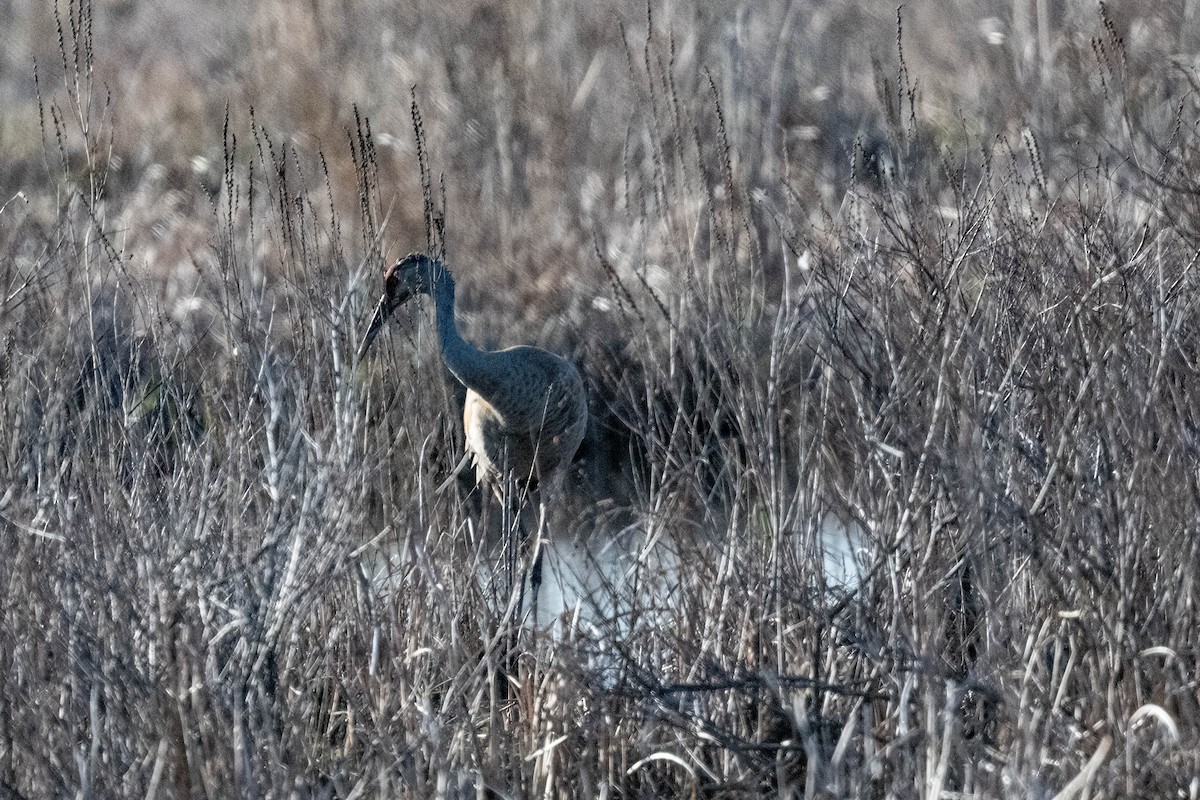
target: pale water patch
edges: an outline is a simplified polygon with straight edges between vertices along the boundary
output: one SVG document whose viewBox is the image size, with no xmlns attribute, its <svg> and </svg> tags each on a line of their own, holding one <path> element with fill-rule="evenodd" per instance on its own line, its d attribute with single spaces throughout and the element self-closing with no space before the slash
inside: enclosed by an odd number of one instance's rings
<svg viewBox="0 0 1200 800">
<path fill-rule="evenodd" d="M 628 530 L 604 541 L 583 542 L 577 537 L 552 537 L 546 549 L 537 619 L 542 626 L 557 620 L 587 631 L 626 631 L 620 620 L 622 609 L 636 605 L 642 612 L 662 610 L 669 606 L 672 592 L 690 577 L 683 572 L 686 560 L 669 537 L 647 538 L 643 532 Z M 872 559 L 872 552 L 866 532 L 857 522 L 846 523 L 830 512 L 819 522 L 817 549 L 821 555 L 825 590 L 832 596 L 840 597 L 861 587 Z M 711 547 L 715 557 L 720 548 L 715 544 Z"/>
<path fill-rule="evenodd" d="M 871 561 L 871 553 L 865 531 L 857 522 L 844 523 L 834 514 L 828 513 L 821 520 L 818 533 L 820 550 L 822 554 L 825 583 L 827 590 L 853 591 L 859 588 L 865 578 L 867 569 Z"/>
<path fill-rule="evenodd" d="M 681 586 L 694 577 L 684 567 L 697 552 L 712 553 L 715 560 L 722 548 L 715 540 L 700 548 L 694 540 L 682 550 L 669 536 L 649 534 L 638 525 L 610 533 L 595 531 L 588 536 L 573 534 L 548 536 L 544 539 L 543 572 L 536 617 L 538 628 L 554 635 L 583 635 L 588 638 L 625 636 L 630 630 L 630 620 L 636 617 L 640 624 L 669 623 L 671 610 Z M 867 533 L 857 521 L 846 523 L 830 512 L 819 519 L 815 551 L 820 553 L 825 590 L 830 599 L 843 597 L 861 587 L 874 552 Z M 410 570 L 413 553 L 403 554 L 395 545 L 381 544 L 364 550 L 365 565 L 378 591 L 386 593 L 396 590 L 398 581 Z M 507 579 L 498 554 L 490 557 L 476 552 L 474 569 L 480 585 L 502 613 Z M 525 624 L 532 627 L 534 616 L 526 614 Z"/>
<path fill-rule="evenodd" d="M 587 633 L 596 633 L 602 630 L 629 632 L 623 622 L 634 607 L 643 613 L 666 607 L 670 602 L 672 593 L 683 578 L 678 554 L 672 542 L 663 537 L 648 537 L 641 530 L 630 529 L 611 536 L 584 541 L 579 537 L 551 537 L 546 549 L 537 618 L 540 625 L 563 623 L 569 628 L 578 628 Z"/>
</svg>

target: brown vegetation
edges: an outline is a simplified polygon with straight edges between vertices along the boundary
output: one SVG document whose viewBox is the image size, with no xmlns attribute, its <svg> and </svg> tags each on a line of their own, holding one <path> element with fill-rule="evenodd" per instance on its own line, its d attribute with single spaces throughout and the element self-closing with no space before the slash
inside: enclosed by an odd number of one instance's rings
<svg viewBox="0 0 1200 800">
<path fill-rule="evenodd" d="M 1075 9 L 1068 3 L 929 3 L 902 13 L 849 2 L 662 5 L 274 0 L 255 5 L 68 1 L 58 7 L 1 2 L 13 42 L 0 60 L 0 667 L 0 797 L 581 797 L 1191 797 L 1197 791 L 1200 472 L 1198 117 L 1195 20 L 1183 10 Z M 584 608 L 518 640 L 520 671 L 510 675 L 498 604 L 483 576 L 494 555 L 472 481 L 435 494 L 463 450 L 456 397 L 418 314 L 394 329 L 365 368 L 352 358 L 389 259 L 422 246 L 445 255 L 458 277 L 464 334 L 488 348 L 531 342 L 571 356 L 588 381 L 591 425 L 551 527 L 605 558 Z M 861 577 L 850 586 L 826 576 L 822 535 L 837 521 L 861 534 Z"/>
</svg>

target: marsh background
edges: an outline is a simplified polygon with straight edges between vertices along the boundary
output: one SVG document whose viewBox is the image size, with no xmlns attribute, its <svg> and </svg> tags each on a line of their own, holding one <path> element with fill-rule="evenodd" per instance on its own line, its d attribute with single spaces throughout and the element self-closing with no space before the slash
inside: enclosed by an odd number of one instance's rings
<svg viewBox="0 0 1200 800">
<path fill-rule="evenodd" d="M 0 2 L 0 797 L 1198 797 L 1198 332 L 1200 15 L 1193 3 L 921 2 L 904 7 L 866 2 L 667 3 L 265 0 L 259 3 Z M 531 342 L 571 356 L 588 378 L 592 423 L 566 494 L 552 506 L 547 526 L 597 567 L 578 602 L 520 643 L 517 670 L 497 651 L 498 607 L 483 576 L 493 552 L 469 474 L 435 494 L 462 453 L 458 390 L 440 368 L 425 309 L 405 313 L 364 367 L 352 355 L 390 259 L 430 246 L 455 268 L 464 333 L 489 348 Z M 853 532 L 854 577 L 827 574 L 827 532 Z"/>
</svg>

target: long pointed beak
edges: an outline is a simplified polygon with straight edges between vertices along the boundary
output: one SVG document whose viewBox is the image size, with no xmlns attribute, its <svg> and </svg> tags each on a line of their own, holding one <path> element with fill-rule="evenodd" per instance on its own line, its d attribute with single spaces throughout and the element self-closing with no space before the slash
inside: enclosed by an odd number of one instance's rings
<svg viewBox="0 0 1200 800">
<path fill-rule="evenodd" d="M 357 360 L 361 362 L 370 346 L 381 330 L 391 313 L 393 306 L 389 302 L 388 296 L 384 294 L 377 305 L 369 326 L 360 344 L 357 355 Z"/>
<path fill-rule="evenodd" d="M 357 359 L 361 362 L 370 346 L 383 328 L 394 310 L 400 307 L 412 297 L 412 292 L 403 289 L 396 297 L 390 299 L 386 292 L 382 295 L 373 315 L 371 321 L 358 349 Z"/>
</svg>

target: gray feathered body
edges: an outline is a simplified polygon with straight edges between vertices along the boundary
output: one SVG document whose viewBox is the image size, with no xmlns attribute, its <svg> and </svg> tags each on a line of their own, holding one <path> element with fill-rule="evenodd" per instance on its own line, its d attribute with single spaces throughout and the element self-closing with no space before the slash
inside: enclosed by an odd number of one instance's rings
<svg viewBox="0 0 1200 800">
<path fill-rule="evenodd" d="M 502 480 L 505 466 L 518 483 L 546 481 L 555 478 L 570 462 L 583 439 L 587 422 L 587 405 L 583 382 L 576 368 L 568 361 L 539 348 L 522 346 L 485 354 L 488 365 L 505 378 L 501 381 L 464 381 L 468 387 L 464 412 L 464 427 L 468 449 L 473 454 L 479 479 L 497 487 Z"/>
<path fill-rule="evenodd" d="M 474 459 L 479 482 L 489 485 L 501 501 L 515 510 L 516 527 L 521 529 L 520 512 L 529 495 L 523 490 L 539 484 L 553 492 L 584 438 L 588 414 L 585 388 L 578 370 L 567 360 L 537 347 L 521 346 L 498 351 L 483 351 L 459 336 L 455 316 L 455 285 L 451 273 L 441 262 L 423 254 L 410 254 L 384 272 L 385 290 L 358 350 L 361 360 L 393 311 L 415 295 L 431 295 L 435 303 L 437 332 L 443 363 L 467 389 L 464 411 L 464 425 L 467 450 Z M 536 616 L 537 594 L 541 579 L 541 549 L 535 546 L 528 573 Z M 523 532 L 520 541 L 528 548 L 529 540 Z M 524 572 L 517 584 L 523 593 Z"/>
<path fill-rule="evenodd" d="M 587 423 L 587 404 L 585 388 L 578 370 L 567 360 L 537 347 L 519 346 L 497 351 L 481 350 L 460 336 L 455 319 L 454 282 L 448 270 L 429 272 L 427 283 L 419 287 L 434 297 L 439 342 L 444 363 L 468 391 L 464 411 L 464 425 L 467 447 L 474 459 L 479 480 L 489 483 L 500 495 L 506 469 L 519 486 L 556 480 L 570 463 L 583 438 Z"/>
</svg>

